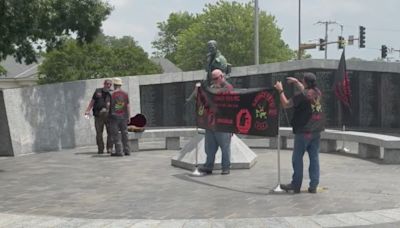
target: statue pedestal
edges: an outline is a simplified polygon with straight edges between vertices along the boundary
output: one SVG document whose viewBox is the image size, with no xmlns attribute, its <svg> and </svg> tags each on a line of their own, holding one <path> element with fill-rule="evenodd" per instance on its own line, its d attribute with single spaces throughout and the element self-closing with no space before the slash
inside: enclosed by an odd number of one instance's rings
<svg viewBox="0 0 400 228">
<path fill-rule="evenodd" d="M 199 133 L 190 140 L 183 148 L 178 155 L 174 156 L 171 160 L 171 165 L 185 169 L 194 170 L 196 162 L 196 149 L 197 153 L 198 165 L 200 166 L 204 164 L 206 160 L 206 155 L 204 147 L 204 139 L 205 141 L 204 133 Z M 256 162 L 257 155 L 239 138 L 235 135 L 233 135 L 231 141 L 231 169 L 248 169 L 252 167 Z M 214 169 L 221 169 L 221 149 L 219 148 L 216 154 Z"/>
</svg>

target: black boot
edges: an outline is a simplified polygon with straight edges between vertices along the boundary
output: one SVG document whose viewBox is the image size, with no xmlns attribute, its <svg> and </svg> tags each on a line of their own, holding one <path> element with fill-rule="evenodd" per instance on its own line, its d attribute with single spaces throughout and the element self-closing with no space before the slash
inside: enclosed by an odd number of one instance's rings
<svg viewBox="0 0 400 228">
<path fill-rule="evenodd" d="M 317 193 L 317 188 L 316 187 L 314 188 L 309 187 L 308 190 L 309 193 Z"/>
<path fill-rule="evenodd" d="M 296 188 L 293 186 L 291 185 L 293 184 L 281 184 L 280 186 L 282 190 L 283 190 L 287 191 L 285 192 L 292 191 L 295 193 L 300 193 L 300 188 Z"/>
<path fill-rule="evenodd" d="M 201 173 L 208 174 L 206 175 L 212 174 L 212 169 L 204 167 L 200 167 L 199 170 Z"/>
</svg>

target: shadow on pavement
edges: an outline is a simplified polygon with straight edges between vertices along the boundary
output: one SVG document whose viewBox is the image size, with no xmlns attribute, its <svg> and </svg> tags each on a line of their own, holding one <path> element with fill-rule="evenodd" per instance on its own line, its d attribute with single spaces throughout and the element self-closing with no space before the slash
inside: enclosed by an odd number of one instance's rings
<svg viewBox="0 0 400 228">
<path fill-rule="evenodd" d="M 200 180 L 206 178 L 206 176 L 196 177 L 192 177 L 188 175 L 190 174 L 177 174 L 172 176 L 182 180 L 186 181 L 203 185 L 221 189 L 237 192 L 244 193 L 252 194 L 257 195 L 279 195 L 275 193 L 270 191 L 264 192 L 258 192 L 246 191 L 229 187 L 213 184 L 208 183 Z M 272 187 L 270 188 L 265 187 L 264 189 L 272 189 Z M 287 193 L 284 193 L 280 195 L 283 195 Z"/>
<path fill-rule="evenodd" d="M 99 153 L 95 152 L 77 152 L 73 154 L 77 155 L 96 155 Z"/>
</svg>

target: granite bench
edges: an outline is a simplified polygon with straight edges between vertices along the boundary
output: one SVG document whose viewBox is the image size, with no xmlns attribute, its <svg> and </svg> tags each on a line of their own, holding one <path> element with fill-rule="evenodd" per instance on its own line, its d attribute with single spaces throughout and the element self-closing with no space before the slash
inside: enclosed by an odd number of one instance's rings
<svg viewBox="0 0 400 228">
<path fill-rule="evenodd" d="M 320 151 L 323 153 L 335 152 L 337 149 L 337 141 L 346 141 L 358 143 L 358 156 L 362 158 L 380 158 L 380 149 L 383 148 L 383 162 L 389 164 L 400 164 L 400 137 L 379 134 L 350 131 L 344 131 L 328 129 L 321 133 Z M 132 152 L 139 151 L 139 139 L 144 138 L 165 138 L 166 149 L 171 150 L 180 150 L 180 137 L 191 137 L 205 130 L 193 128 L 166 128 L 164 129 L 147 129 L 143 132 L 129 132 L 128 137 L 128 141 Z M 293 138 L 292 128 L 282 127 L 280 129 L 281 141 L 281 149 L 288 149 L 287 139 Z M 269 148 L 277 148 L 277 137 L 269 139 Z M 255 137 L 258 139 L 262 139 L 262 137 Z"/>
<path fill-rule="evenodd" d="M 337 141 L 345 141 L 354 142 L 358 143 L 358 156 L 362 158 L 380 158 L 380 150 L 382 146 L 383 150 L 383 162 L 389 164 L 400 164 L 400 137 L 391 136 L 387 135 L 371 133 L 351 131 L 347 131 L 333 130 L 328 129 L 321 133 L 320 151 L 326 153 L 333 152 L 337 150 Z M 287 149 L 287 138 L 293 138 L 293 134 L 291 128 L 282 127 L 280 128 L 281 142 L 281 149 Z M 275 147 L 276 149 L 277 142 L 276 138 L 272 138 L 270 145 L 270 147 Z"/>
<path fill-rule="evenodd" d="M 171 150 L 180 150 L 180 137 L 193 137 L 197 132 L 197 128 L 166 128 L 164 129 L 146 129 L 142 132 L 128 132 L 128 141 L 131 151 L 135 152 L 139 151 L 139 139 L 144 138 L 165 138 L 166 149 Z"/>
</svg>

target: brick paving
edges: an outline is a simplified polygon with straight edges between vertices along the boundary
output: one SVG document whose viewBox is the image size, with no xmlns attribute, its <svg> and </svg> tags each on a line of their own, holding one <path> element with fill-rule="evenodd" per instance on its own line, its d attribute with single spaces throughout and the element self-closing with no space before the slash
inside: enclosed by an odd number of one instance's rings
<svg viewBox="0 0 400 228">
<path fill-rule="evenodd" d="M 0 157 L 0 227 L 241 227 L 342 227 L 346 226 L 377 227 L 400 227 L 400 165 L 385 165 L 373 160 L 367 160 L 335 154 L 321 154 L 321 191 L 317 194 L 282 194 L 270 193 L 277 183 L 276 150 L 254 149 L 258 156 L 256 165 L 248 170 L 232 170 L 230 175 L 224 176 L 217 171 L 211 176 L 199 177 L 191 177 L 189 171 L 171 166 L 171 158 L 179 151 L 161 150 L 153 150 L 143 145 L 144 150 L 125 157 L 110 157 L 106 155 L 96 155 L 96 147 L 89 147 L 16 157 Z M 283 183 L 287 182 L 291 177 L 290 150 L 281 150 L 281 178 Z M 306 189 L 308 184 L 307 159 L 306 154 L 303 188 Z M 159 142 L 147 142 L 152 147 Z"/>
</svg>

